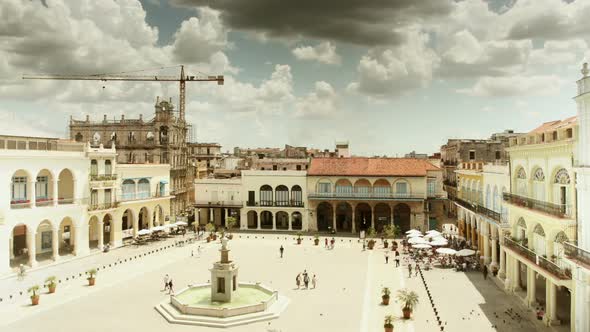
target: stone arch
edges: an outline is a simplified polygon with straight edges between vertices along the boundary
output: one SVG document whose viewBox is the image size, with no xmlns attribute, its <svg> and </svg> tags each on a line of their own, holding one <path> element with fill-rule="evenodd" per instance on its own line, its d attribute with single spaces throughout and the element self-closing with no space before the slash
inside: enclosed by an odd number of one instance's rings
<svg viewBox="0 0 590 332">
<path fill-rule="evenodd" d="M 114 245 L 115 233 L 114 223 L 112 215 L 107 213 L 103 217 L 103 245 L 108 244 Z"/>
<path fill-rule="evenodd" d="M 296 211 L 291 214 L 291 229 L 294 230 L 302 230 L 302 214 L 298 211 Z"/>
<path fill-rule="evenodd" d="M 319 193 L 331 193 L 332 191 L 332 182 L 327 178 L 320 178 L 316 184 L 316 192 Z"/>
<path fill-rule="evenodd" d="M 76 245 L 75 241 L 76 237 L 74 223 L 70 217 L 65 217 L 60 223 L 58 231 L 58 235 L 59 255 L 62 256 L 67 255 L 73 253 Z"/>
<path fill-rule="evenodd" d="M 299 207 L 303 207 L 303 195 L 302 188 L 298 185 L 294 185 L 291 189 L 291 206 Z"/>
<path fill-rule="evenodd" d="M 29 245 L 27 235 L 29 225 L 28 227 L 25 223 L 18 223 L 12 228 L 11 233 L 11 237 L 12 241 L 9 255 L 10 259 L 9 263 L 11 267 L 16 267 L 22 264 L 26 264 L 30 261 L 29 256 L 30 252 L 28 251 Z"/>
<path fill-rule="evenodd" d="M 546 255 L 546 247 L 545 232 L 541 224 L 537 223 L 533 229 L 533 247 L 535 252 L 539 255 Z"/>
<path fill-rule="evenodd" d="M 287 212 L 283 211 L 278 211 L 276 214 L 276 229 L 281 230 L 288 230 L 289 228 L 289 215 Z"/>
<path fill-rule="evenodd" d="M 137 198 L 149 198 L 151 195 L 150 181 L 146 178 L 142 178 L 138 180 L 137 189 Z"/>
<path fill-rule="evenodd" d="M 345 194 L 347 195 L 352 193 L 353 191 L 353 186 L 351 182 L 347 179 L 338 179 L 335 184 L 335 192 L 341 194 Z"/>
<path fill-rule="evenodd" d="M 122 237 L 123 239 L 135 236 L 137 231 L 138 231 L 136 223 L 135 213 L 132 209 L 128 208 L 123 213 L 121 217 L 121 223 Z"/>
<path fill-rule="evenodd" d="M 534 228 L 532 232 L 541 236 L 545 237 L 545 232 L 541 224 L 539 223 L 537 223 Z"/>
<path fill-rule="evenodd" d="M 260 213 L 260 228 L 263 229 L 272 229 L 273 227 L 273 219 L 274 217 L 272 212 L 265 210 Z"/>
<path fill-rule="evenodd" d="M 554 239 L 555 244 L 556 243 L 560 243 L 562 244 L 565 242 L 569 242 L 569 239 L 565 232 L 561 231 L 557 233 Z"/>
<path fill-rule="evenodd" d="M 366 179 L 358 179 L 354 184 L 354 190 L 355 194 L 362 195 L 360 196 L 369 195 L 372 191 L 372 187 L 370 181 Z"/>
<path fill-rule="evenodd" d="M 89 218 L 88 223 L 88 244 L 90 249 L 94 249 L 99 248 L 100 243 L 99 242 L 99 237 L 100 239 L 99 232 L 101 231 L 99 228 L 99 221 L 97 215 L 93 215 Z"/>
<path fill-rule="evenodd" d="M 43 169 L 38 172 L 36 176 L 35 191 L 35 198 L 36 206 L 43 206 L 52 205 L 54 197 L 54 177 L 53 172 L 47 169 Z"/>
<path fill-rule="evenodd" d="M 138 228 L 139 230 L 151 228 L 150 221 L 151 220 L 150 216 L 150 212 L 148 208 L 144 206 L 139 210 L 138 215 Z"/>
<path fill-rule="evenodd" d="M 257 229 L 258 227 L 258 214 L 256 211 L 252 210 L 247 212 L 247 228 L 250 229 Z"/>
<path fill-rule="evenodd" d="M 77 132 L 76 136 L 75 134 L 75 141 L 78 142 L 82 142 L 83 140 L 83 136 L 80 132 Z"/>
<path fill-rule="evenodd" d="M 58 194 L 59 204 L 71 204 L 74 202 L 75 188 L 75 180 L 73 172 L 67 168 L 65 168 L 59 173 L 58 180 Z"/>
<path fill-rule="evenodd" d="M 289 206 L 289 190 L 287 186 L 283 185 L 280 185 L 276 187 L 275 192 L 275 202 L 276 206 Z"/>
<path fill-rule="evenodd" d="M 136 193 L 136 185 L 134 180 L 130 179 L 125 179 L 122 183 L 122 199 L 124 200 L 128 200 L 135 199 Z"/>
<path fill-rule="evenodd" d="M 347 202 L 339 202 L 336 207 L 336 227 L 338 231 L 352 231 L 352 205 Z"/>
<path fill-rule="evenodd" d="M 378 197 L 388 197 L 391 195 L 392 189 L 392 184 L 388 181 L 385 179 L 379 179 L 374 182 L 373 187 L 373 191 L 375 196 Z"/>
<path fill-rule="evenodd" d="M 332 228 L 333 224 L 333 208 L 331 204 L 326 202 L 322 202 L 317 206 L 316 211 L 317 225 L 318 231 L 327 231 Z"/>
<path fill-rule="evenodd" d="M 36 232 L 36 242 L 41 245 L 36 245 L 36 255 L 35 259 L 38 261 L 45 260 L 49 258 L 53 258 L 53 253 L 55 240 L 54 227 L 53 223 L 50 220 L 46 219 L 37 225 Z"/>
<path fill-rule="evenodd" d="M 399 226 L 403 234 L 411 228 L 411 208 L 407 204 L 403 203 L 397 203 L 394 208 L 394 225 Z"/>
<path fill-rule="evenodd" d="M 32 177 L 28 170 L 23 169 L 19 169 L 14 171 L 11 179 L 11 198 L 10 202 L 12 208 L 29 207 L 30 201 L 35 199 L 35 197 L 31 197 L 31 190 L 30 186 L 32 181 Z"/>
<path fill-rule="evenodd" d="M 557 184 L 569 185 L 571 181 L 569 174 L 569 172 L 564 168 L 557 168 L 557 169 L 553 178 L 553 182 Z"/>
<path fill-rule="evenodd" d="M 159 204 L 154 207 L 154 209 L 152 221 L 152 225 L 155 226 L 163 226 L 164 224 L 164 219 L 163 210 L 162 208 Z"/>
<path fill-rule="evenodd" d="M 375 218 L 375 228 L 377 232 L 382 232 L 384 228 L 384 226 L 392 224 L 391 223 L 391 208 L 388 204 L 384 203 L 377 203 L 374 208 Z"/>
<path fill-rule="evenodd" d="M 397 179 L 393 184 L 394 191 L 395 195 L 395 197 L 409 197 L 412 191 L 409 181 L 403 178 L 399 179 Z"/>
</svg>

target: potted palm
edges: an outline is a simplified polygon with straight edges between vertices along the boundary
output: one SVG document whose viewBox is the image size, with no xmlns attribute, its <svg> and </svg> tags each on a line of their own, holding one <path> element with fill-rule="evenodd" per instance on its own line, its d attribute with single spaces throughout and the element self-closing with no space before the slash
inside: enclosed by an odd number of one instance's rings
<svg viewBox="0 0 590 332">
<path fill-rule="evenodd" d="M 400 289 L 397 294 L 397 299 L 402 303 L 402 307 L 403 315 L 404 319 L 410 319 L 414 307 L 419 303 L 419 298 L 417 293 L 413 291 L 406 289 Z"/>
<path fill-rule="evenodd" d="M 216 239 L 215 229 L 215 225 L 212 223 L 207 223 L 205 227 L 206 231 L 210 233 L 210 234 L 208 238 L 208 242 L 211 240 L 215 241 Z"/>
<path fill-rule="evenodd" d="M 368 242 L 368 249 L 372 251 L 376 242 L 374 238 L 376 234 L 375 230 L 373 227 L 369 227 L 367 232 L 367 236 L 370 238 Z"/>
<path fill-rule="evenodd" d="M 33 307 L 34 306 L 39 304 L 39 300 L 40 296 L 38 293 L 40 286 L 38 285 L 34 285 L 28 289 L 28 292 L 32 295 L 30 296 Z"/>
<path fill-rule="evenodd" d="M 228 217 L 226 221 L 227 229 L 229 233 L 227 237 L 228 239 L 232 239 L 233 237 L 233 233 L 232 235 L 231 230 L 235 227 L 237 223 L 237 219 L 234 217 Z"/>
<path fill-rule="evenodd" d="M 45 287 L 47 287 L 50 294 L 53 293 L 55 293 L 57 283 L 56 282 L 56 277 L 54 276 L 49 276 L 45 281 Z"/>
<path fill-rule="evenodd" d="M 89 275 L 87 279 L 90 287 L 95 285 L 95 277 L 97 273 L 97 270 L 93 268 L 85 272 Z"/>
<path fill-rule="evenodd" d="M 383 287 L 382 290 L 382 304 L 384 305 L 388 305 L 389 303 L 391 291 L 388 287 Z"/>
<path fill-rule="evenodd" d="M 384 319 L 384 332 L 393 332 L 393 319 L 394 319 L 393 315 L 386 315 Z"/>
<path fill-rule="evenodd" d="M 319 236 L 316 234 L 314 237 L 314 243 L 317 247 L 319 244 Z"/>
<path fill-rule="evenodd" d="M 297 233 L 297 237 L 296 241 L 297 239 L 297 244 L 300 245 L 302 241 L 302 236 L 301 238 L 302 233 L 298 232 L 300 233 Z"/>
</svg>

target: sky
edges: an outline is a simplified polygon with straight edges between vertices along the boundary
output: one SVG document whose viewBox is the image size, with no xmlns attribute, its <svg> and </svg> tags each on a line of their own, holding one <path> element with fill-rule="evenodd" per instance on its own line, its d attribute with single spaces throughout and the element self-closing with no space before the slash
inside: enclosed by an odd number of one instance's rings
<svg viewBox="0 0 590 332">
<path fill-rule="evenodd" d="M 219 142 L 225 151 L 236 147 L 279 147 L 285 144 L 333 149 L 336 141 L 349 141 L 352 154 L 399 156 L 414 150 L 420 153 L 436 153 L 448 138 L 484 138 L 507 129 L 526 133 L 542 123 L 575 115 L 575 81 L 581 78 L 581 64 L 590 58 L 590 1 L 534 0 L 321 0 L 247 0 L 1 0 L 0 5 L 0 134 L 66 137 L 69 118 L 102 120 L 104 114 L 111 118 L 153 117 L 156 95 L 178 101 L 178 83 L 21 80 L 22 74 L 80 74 L 125 73 L 131 75 L 178 75 L 181 63 L 191 75 L 225 75 L 223 87 L 211 82 L 187 82 L 187 119 L 193 126 L 192 138 L 199 142 Z"/>
</svg>

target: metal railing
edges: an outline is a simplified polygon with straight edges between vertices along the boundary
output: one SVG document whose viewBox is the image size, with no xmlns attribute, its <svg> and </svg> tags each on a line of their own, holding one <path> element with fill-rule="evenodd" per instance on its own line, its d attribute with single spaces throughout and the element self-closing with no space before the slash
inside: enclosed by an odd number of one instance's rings
<svg viewBox="0 0 590 332">
<path fill-rule="evenodd" d="M 567 257 L 573 260 L 576 260 L 581 262 L 589 266 L 590 266 L 590 252 L 580 248 L 577 246 L 573 244 L 568 242 L 564 242 L 563 245 L 566 258 Z"/>
<path fill-rule="evenodd" d="M 219 200 L 215 201 L 195 201 L 195 205 L 203 207 L 204 206 L 209 206 L 213 207 L 218 206 L 222 207 L 224 206 L 241 207 L 242 205 L 242 201 L 222 201 Z"/>
<path fill-rule="evenodd" d="M 561 267 L 542 256 L 537 255 L 535 252 L 528 248 L 515 241 L 509 237 L 504 237 L 504 245 L 517 253 L 525 258 L 530 262 L 531 262 L 547 271 L 553 275 L 561 279 L 571 279 L 572 277 L 571 270 L 566 268 Z"/>
<path fill-rule="evenodd" d="M 88 211 L 93 211 L 104 210 L 113 209 L 118 207 L 118 202 L 110 202 L 106 203 L 94 204 L 89 204 L 88 207 Z"/>
<path fill-rule="evenodd" d="M 148 191 L 144 191 L 140 192 L 136 192 L 120 193 L 119 198 L 119 202 L 147 199 L 163 197 L 169 196 L 170 195 L 166 192 L 162 193 L 159 191 L 150 192 Z"/>
<path fill-rule="evenodd" d="M 424 193 L 403 193 L 371 192 L 366 192 L 362 193 L 356 192 L 308 192 L 308 198 L 315 199 L 333 198 L 350 199 L 424 199 L 428 196 Z"/>
<path fill-rule="evenodd" d="M 527 208 L 545 213 L 556 216 L 560 218 L 565 218 L 571 216 L 571 211 L 567 204 L 557 204 L 541 201 L 526 197 L 510 193 L 503 193 L 503 200 L 511 204 L 518 206 Z"/>
<path fill-rule="evenodd" d="M 262 201 L 258 202 L 254 201 L 247 201 L 245 206 L 255 207 L 253 206 L 272 207 L 304 207 L 304 202 L 302 201 Z"/>
<path fill-rule="evenodd" d="M 90 174 L 90 177 L 91 181 L 109 181 L 116 180 L 117 178 L 117 174 Z"/>
</svg>

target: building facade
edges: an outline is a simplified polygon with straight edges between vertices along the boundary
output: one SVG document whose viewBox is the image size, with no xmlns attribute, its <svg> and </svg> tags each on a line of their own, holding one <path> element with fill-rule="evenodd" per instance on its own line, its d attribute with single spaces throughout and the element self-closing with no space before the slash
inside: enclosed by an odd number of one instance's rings
<svg viewBox="0 0 590 332">
<path fill-rule="evenodd" d="M 120 119 L 107 119 L 106 114 L 102 121 L 93 121 L 87 116 L 85 120 L 76 120 L 72 118 L 69 125 L 70 139 L 80 142 L 89 142 L 94 146 L 102 145 L 106 147 L 116 146 L 117 152 L 117 164 L 170 164 L 170 191 L 174 196 L 170 213 L 174 216 L 184 213 L 192 204 L 192 181 L 194 172 L 188 158 L 187 136 L 191 127 L 184 119 L 178 115 L 171 100 L 162 100 L 158 97 L 156 101 L 154 117 L 145 122 L 142 115 L 137 119 L 126 119 L 123 114 Z"/>
<path fill-rule="evenodd" d="M 156 175 L 154 169 L 146 167 L 143 172 L 125 169 L 135 165 L 117 165 L 115 148 L 92 147 L 88 144 L 67 141 L 51 138 L 0 136 L 0 168 L 4 176 L 0 177 L 7 199 L 0 204 L 0 242 L 8 244 L 0 252 L 0 274 L 8 272 L 22 264 L 32 267 L 74 257 L 85 256 L 93 250 L 100 250 L 106 242 L 113 246 L 123 245 L 123 227 L 124 215 L 138 216 L 146 221 L 156 215 L 160 224 L 165 222 L 165 215 L 169 208 L 170 197 L 166 188 L 156 196 L 145 192 L 135 195 L 138 189 L 146 189 L 144 182 L 157 177 L 159 183 L 169 181 L 169 165 L 163 165 L 161 174 Z M 135 179 L 133 195 L 127 195 L 126 179 Z M 136 233 L 140 228 L 140 224 L 134 224 L 132 232 Z M 156 214 L 156 204 L 163 210 Z"/>
<path fill-rule="evenodd" d="M 219 168 L 222 160 L 221 145 L 217 143 L 188 143 L 189 160 L 194 170 L 193 178 L 198 179 L 207 178 L 211 173 L 212 175 L 215 168 Z"/>
</svg>

